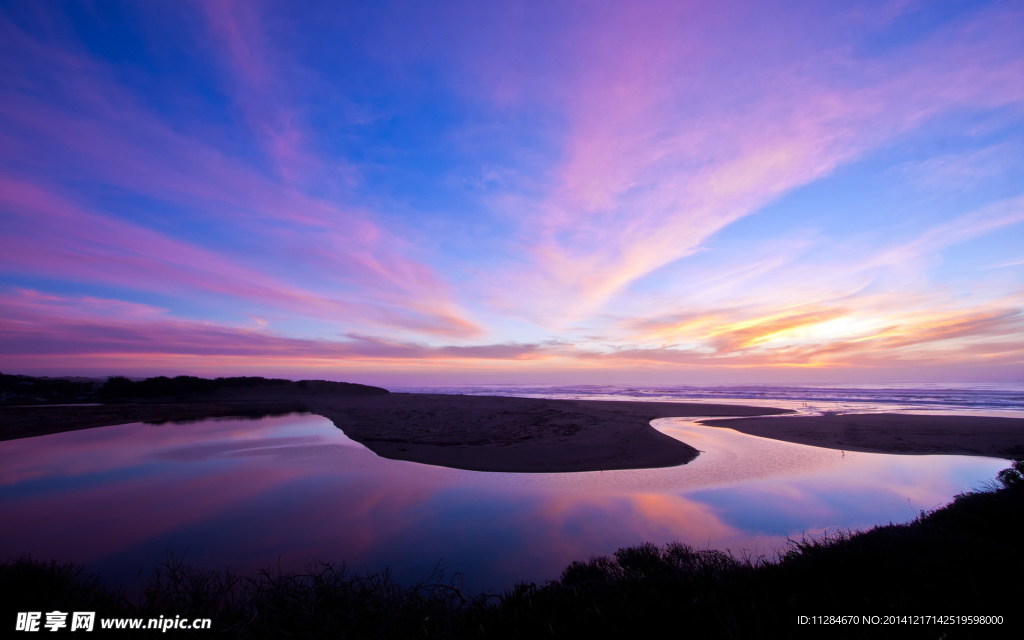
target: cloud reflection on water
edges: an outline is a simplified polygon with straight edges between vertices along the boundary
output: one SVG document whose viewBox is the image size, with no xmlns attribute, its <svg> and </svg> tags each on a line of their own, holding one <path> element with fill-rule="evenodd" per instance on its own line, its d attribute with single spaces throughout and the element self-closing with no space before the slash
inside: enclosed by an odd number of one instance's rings
<svg viewBox="0 0 1024 640">
<path fill-rule="evenodd" d="M 132 580 L 139 570 L 145 572 L 172 552 L 202 566 L 303 568 L 313 560 L 343 561 L 355 571 L 380 571 L 389 566 L 399 580 L 425 580 L 439 561 L 444 571 L 462 573 L 467 588 L 502 589 L 517 581 L 553 579 L 568 562 L 646 541 L 661 544 L 677 540 L 699 547 L 729 548 L 768 556 L 803 532 L 904 521 L 991 477 L 1004 465 L 999 460 L 945 456 L 891 456 L 831 451 L 772 441 L 715 428 L 689 426 L 682 421 L 659 421 L 655 424 L 705 451 L 694 463 L 675 468 L 566 474 L 511 474 L 471 472 L 378 458 L 318 415 L 292 415 L 251 420 L 218 419 L 189 424 L 112 426 L 0 443 L 0 506 L 8 516 L 0 530 L 0 543 L 9 554 L 30 552 L 38 557 L 81 561 L 118 580 Z"/>
</svg>

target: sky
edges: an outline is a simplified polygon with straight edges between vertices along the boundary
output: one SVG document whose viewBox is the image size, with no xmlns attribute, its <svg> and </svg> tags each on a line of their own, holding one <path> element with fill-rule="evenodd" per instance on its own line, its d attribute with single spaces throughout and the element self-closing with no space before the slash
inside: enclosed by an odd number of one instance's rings
<svg viewBox="0 0 1024 640">
<path fill-rule="evenodd" d="M 53 2 L 14 0 L 0 5 L 0 371 L 36 375 L 259 375 L 401 384 L 1021 381 L 1024 371 L 1024 2 L 856 1 L 287 2 L 283 1 Z"/>
</svg>

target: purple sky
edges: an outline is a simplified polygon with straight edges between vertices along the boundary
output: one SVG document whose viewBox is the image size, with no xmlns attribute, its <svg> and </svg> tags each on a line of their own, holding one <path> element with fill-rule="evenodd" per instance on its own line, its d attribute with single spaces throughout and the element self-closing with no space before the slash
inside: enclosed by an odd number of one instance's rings
<svg viewBox="0 0 1024 640">
<path fill-rule="evenodd" d="M 252 374 L 339 379 L 377 383 L 630 382 L 1021 380 L 1024 367 L 1024 3 L 1020 2 L 359 2 L 43 2 L 15 0 L 0 2 L 0 371 L 52 375 Z"/>
</svg>

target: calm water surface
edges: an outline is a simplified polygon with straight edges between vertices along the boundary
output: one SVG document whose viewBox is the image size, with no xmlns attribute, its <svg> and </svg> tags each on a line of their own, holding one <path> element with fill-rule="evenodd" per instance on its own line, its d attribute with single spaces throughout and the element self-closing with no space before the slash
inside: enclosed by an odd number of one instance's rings
<svg viewBox="0 0 1024 640">
<path fill-rule="evenodd" d="M 456 573 L 466 589 L 500 591 L 518 581 L 554 579 L 569 562 L 646 541 L 661 544 L 677 540 L 702 548 L 724 548 L 740 554 L 773 557 L 789 537 L 912 519 L 921 510 L 940 506 L 957 493 L 989 482 L 1007 463 L 994 459 L 952 456 L 901 456 L 842 452 L 778 442 L 673 419 L 655 420 L 655 426 L 705 452 L 689 465 L 665 469 L 555 474 L 520 474 L 471 472 L 379 458 L 319 416 L 295 414 L 254 420 L 214 419 L 188 424 L 127 424 L 0 443 L 0 549 L 7 558 L 27 551 L 40 558 L 79 561 L 115 581 L 132 581 L 172 553 L 196 565 L 244 570 L 266 567 L 300 570 L 316 559 L 344 562 L 352 571 L 378 572 L 388 567 L 401 582 L 425 581 L 438 566 L 448 579 Z"/>
</svg>

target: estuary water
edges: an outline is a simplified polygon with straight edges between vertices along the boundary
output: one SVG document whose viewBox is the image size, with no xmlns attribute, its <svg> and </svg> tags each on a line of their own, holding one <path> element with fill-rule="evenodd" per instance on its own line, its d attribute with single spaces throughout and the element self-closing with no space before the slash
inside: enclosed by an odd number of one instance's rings
<svg viewBox="0 0 1024 640">
<path fill-rule="evenodd" d="M 131 584 L 169 556 L 206 568 L 303 570 L 313 561 L 332 561 L 360 574 L 389 570 L 398 581 L 453 580 L 468 592 L 500 592 L 517 582 L 553 580 L 571 562 L 643 542 L 683 542 L 695 547 L 727 549 L 739 555 L 772 558 L 794 538 L 913 519 L 920 511 L 938 507 L 960 492 L 981 486 L 1008 464 L 998 459 L 952 456 L 904 456 L 843 452 L 774 441 L 676 419 L 656 420 L 653 426 L 703 451 L 692 463 L 674 468 L 558 474 L 528 474 L 472 472 L 380 458 L 349 438 L 325 418 L 307 413 L 256 419 L 212 419 L 183 424 L 128 424 L 0 442 L 0 548 L 7 559 L 26 552 L 38 558 L 79 561 L 114 583 Z"/>
</svg>

